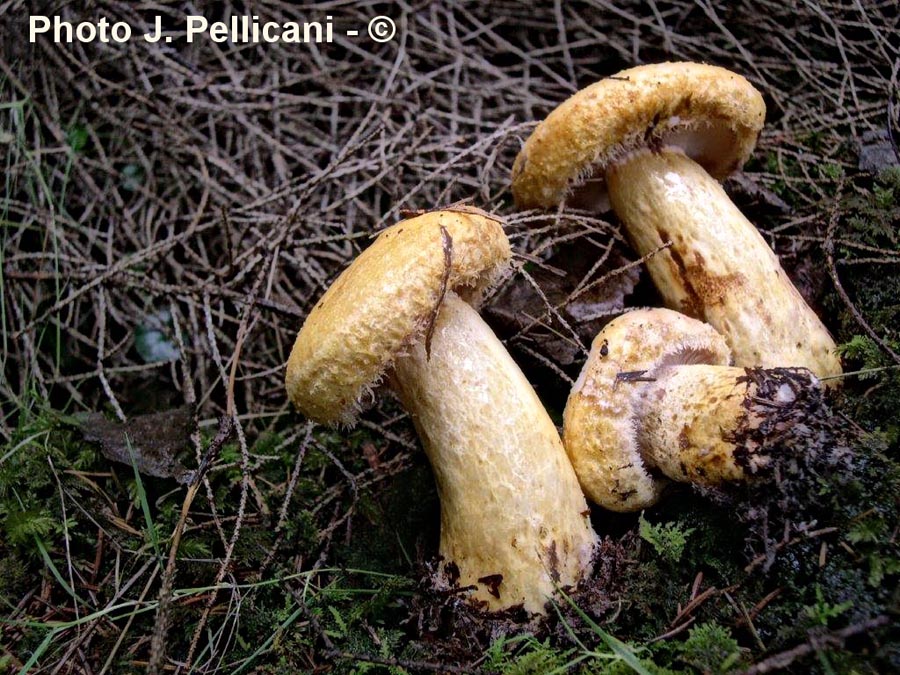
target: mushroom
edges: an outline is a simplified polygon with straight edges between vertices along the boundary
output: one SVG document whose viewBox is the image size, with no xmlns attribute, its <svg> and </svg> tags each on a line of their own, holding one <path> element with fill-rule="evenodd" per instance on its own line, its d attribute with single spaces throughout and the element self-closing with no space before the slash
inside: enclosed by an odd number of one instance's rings
<svg viewBox="0 0 900 675">
<path fill-rule="evenodd" d="M 556 429 L 531 386 L 496 336 L 472 307 L 510 259 L 510 246 L 499 222 L 482 211 L 469 209 L 428 213 L 388 227 L 336 280 L 309 314 L 299 333 L 287 364 L 286 385 L 291 401 L 309 418 L 321 422 L 352 421 L 366 395 L 383 374 L 411 416 L 432 467 L 441 503 L 440 576 L 443 584 L 474 587 L 469 598 L 493 611 L 521 605 L 530 613 L 544 613 L 544 605 L 558 587 L 573 585 L 589 570 L 597 540 L 589 521 L 589 509 Z"/>
<path fill-rule="evenodd" d="M 766 107 L 759 92 L 743 77 L 719 67 L 693 63 L 666 63 L 632 68 L 585 88 L 560 105 L 536 128 L 515 160 L 511 189 L 520 208 L 553 208 L 568 197 L 569 204 L 602 213 L 610 202 L 638 253 L 645 256 L 670 242 L 671 246 L 648 259 L 647 267 L 667 306 L 709 323 L 725 336 L 738 366 L 805 366 L 821 378 L 841 374 L 841 365 L 830 334 L 790 281 L 762 236 L 732 203 L 718 181 L 742 167 L 753 148 L 764 121 Z"/>
<path fill-rule="evenodd" d="M 635 511 L 654 505 L 669 480 L 715 487 L 734 481 L 745 482 L 768 474 L 778 453 L 788 453 L 790 427 L 805 420 L 812 397 L 807 394 L 821 389 L 818 379 L 806 368 L 759 369 L 729 366 L 729 350 L 724 338 L 708 325 L 669 309 L 633 310 L 613 320 L 596 336 L 588 359 L 570 395 L 564 414 L 563 441 L 586 495 L 598 504 L 613 511 Z"/>
</svg>

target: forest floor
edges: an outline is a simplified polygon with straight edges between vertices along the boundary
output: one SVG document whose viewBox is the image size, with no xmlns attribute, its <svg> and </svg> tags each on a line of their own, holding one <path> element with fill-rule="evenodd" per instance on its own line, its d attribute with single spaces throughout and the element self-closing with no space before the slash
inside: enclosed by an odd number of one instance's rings
<svg viewBox="0 0 900 675">
<path fill-rule="evenodd" d="M 0 673 L 292 673 L 301 672 L 620 673 L 900 673 L 897 613 L 900 602 L 900 135 L 900 34 L 894 2 L 546 2 L 321 3 L 302 8 L 277 2 L 221 2 L 206 10 L 210 21 L 252 12 L 269 21 L 334 19 L 332 44 L 234 44 L 178 39 L 167 45 L 29 41 L 26 3 L 0 0 L 0 36 L 0 68 L 0 155 L 5 161 L 0 222 Z M 517 613 L 485 616 L 428 584 L 437 553 L 439 506 L 433 480 L 410 420 L 390 394 L 380 393 L 352 431 L 308 424 L 286 401 L 283 368 L 298 328 L 320 294 L 377 231 L 413 211 L 464 202 L 502 216 L 516 255 L 516 270 L 487 301 L 483 314 L 512 352 L 557 422 L 586 353 L 556 335 L 547 298 L 567 317 L 585 345 L 612 315 L 661 302 L 616 220 L 567 209 L 551 214 L 515 211 L 509 187 L 512 160 L 537 121 L 579 88 L 632 65 L 691 59 L 727 67 L 749 78 L 767 99 L 767 123 L 749 164 L 724 187 L 773 247 L 800 291 L 836 337 L 848 376 L 828 402 L 828 432 L 820 442 L 850 449 L 839 467 L 810 464 L 770 486 L 727 495 L 681 488 L 645 514 L 591 513 L 602 543 L 593 575 L 532 624 Z M 66 2 L 50 8 L 71 22 L 104 16 L 149 33 L 157 13 L 168 30 L 182 31 L 191 3 L 138 4 L 104 0 L 82 14 Z M 393 17 L 398 33 L 384 44 L 344 35 L 380 13 Z M 593 283 L 588 301 L 596 319 L 582 322 L 569 310 L 578 288 Z"/>
</svg>

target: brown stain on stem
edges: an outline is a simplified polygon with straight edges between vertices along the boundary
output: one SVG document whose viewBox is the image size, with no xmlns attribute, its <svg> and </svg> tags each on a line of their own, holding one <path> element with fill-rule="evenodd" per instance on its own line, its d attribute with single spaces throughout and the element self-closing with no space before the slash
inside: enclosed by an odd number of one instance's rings
<svg viewBox="0 0 900 675">
<path fill-rule="evenodd" d="M 674 271 L 674 276 L 680 278 L 687 297 L 681 303 L 680 311 L 695 318 L 707 320 L 707 308 L 724 304 L 726 297 L 735 289 L 745 284 L 746 278 L 739 272 L 722 275 L 711 274 L 707 269 L 706 262 L 702 255 L 696 251 L 692 252 L 693 262 L 686 261 L 680 249 L 679 242 L 663 229 L 658 232 L 662 242 L 671 242 L 671 246 L 667 249 Z"/>
</svg>

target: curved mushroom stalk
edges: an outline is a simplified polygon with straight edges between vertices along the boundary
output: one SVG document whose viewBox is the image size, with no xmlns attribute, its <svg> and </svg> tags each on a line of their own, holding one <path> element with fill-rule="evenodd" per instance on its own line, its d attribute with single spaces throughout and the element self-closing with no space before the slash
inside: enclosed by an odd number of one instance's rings
<svg viewBox="0 0 900 675">
<path fill-rule="evenodd" d="M 798 394 L 798 389 L 815 390 L 821 385 L 812 373 L 804 369 L 759 369 L 749 372 L 744 368 L 709 365 L 683 365 L 664 368 L 653 375 L 653 381 L 646 384 L 641 394 L 638 439 L 645 462 L 672 480 L 710 486 L 751 479 L 770 467 L 773 459 L 771 453 L 778 445 L 772 441 L 797 420 L 808 397 Z"/>
<path fill-rule="evenodd" d="M 589 498 L 612 511 L 632 511 L 648 508 L 659 499 L 668 479 L 716 487 L 732 481 L 748 481 L 765 473 L 779 452 L 788 457 L 805 453 L 804 434 L 791 434 L 793 426 L 815 422 L 814 408 L 820 404 L 821 383 L 810 371 L 800 368 L 738 368 L 729 366 L 730 353 L 723 337 L 710 326 L 668 309 L 634 310 L 611 321 L 595 338 L 589 357 L 566 405 L 562 437 L 581 484 Z"/>
<path fill-rule="evenodd" d="M 597 539 L 589 523 L 585 501 L 557 431 L 527 380 L 500 342 L 474 309 L 449 292 L 436 318 L 429 357 L 420 343 L 395 362 L 391 385 L 411 415 L 434 471 L 441 502 L 441 545 L 444 575 L 462 586 L 475 585 L 474 598 L 486 603 L 491 611 L 522 604 L 529 613 L 540 613 L 557 586 L 574 585 L 589 567 Z"/>
<path fill-rule="evenodd" d="M 739 211 L 716 180 L 680 150 L 670 149 L 657 152 L 639 151 L 610 167 L 606 176 L 612 206 L 626 227 L 636 251 L 643 256 L 670 241 L 672 246 L 647 260 L 647 267 L 667 306 L 709 323 L 725 336 L 738 364 L 768 368 L 790 365 L 807 368 L 823 377 L 842 373 L 831 336 L 788 278 L 777 257 L 754 226 Z"/>
<path fill-rule="evenodd" d="M 574 584 L 588 571 L 596 539 L 587 517 L 588 508 L 556 429 L 525 378 L 496 337 L 461 296 L 476 301 L 510 259 L 509 242 L 498 220 L 476 209 L 430 212 L 387 228 L 333 283 L 309 314 L 296 339 L 286 370 L 286 386 L 291 400 L 308 418 L 323 422 L 352 422 L 363 397 L 387 371 L 412 417 L 431 461 L 441 498 L 442 517 L 441 550 L 446 581 L 474 586 L 473 599 L 484 601 L 492 611 L 522 604 L 528 612 L 541 613 L 556 587 Z"/>
<path fill-rule="evenodd" d="M 673 246 L 648 260 L 649 272 L 669 307 L 706 321 L 724 335 L 733 352 L 735 365 L 754 367 L 806 367 L 822 378 L 842 373 L 831 336 L 800 295 L 755 227 L 742 216 L 716 181 L 739 169 L 749 156 L 764 122 L 765 106 L 762 96 L 745 78 L 719 67 L 693 63 L 661 63 L 628 69 L 579 91 L 552 111 L 527 140 L 513 166 L 512 189 L 519 207 L 554 208 L 565 199 L 582 207 L 599 210 L 609 203 L 622 221 L 638 253 L 644 257 L 669 240 Z"/>
</svg>

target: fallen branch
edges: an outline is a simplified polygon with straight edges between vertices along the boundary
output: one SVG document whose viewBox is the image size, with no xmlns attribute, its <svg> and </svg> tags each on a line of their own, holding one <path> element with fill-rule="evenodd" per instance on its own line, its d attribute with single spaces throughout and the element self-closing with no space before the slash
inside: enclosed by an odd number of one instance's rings
<svg viewBox="0 0 900 675">
<path fill-rule="evenodd" d="M 840 648 L 848 638 L 870 631 L 881 626 L 887 625 L 891 620 L 889 616 L 880 615 L 865 622 L 847 627 L 838 631 L 817 635 L 811 635 L 808 642 L 774 655 L 758 663 L 741 673 L 741 675 L 759 675 L 780 669 L 785 668 L 798 659 L 811 653 L 821 651 L 828 648 Z"/>
</svg>

